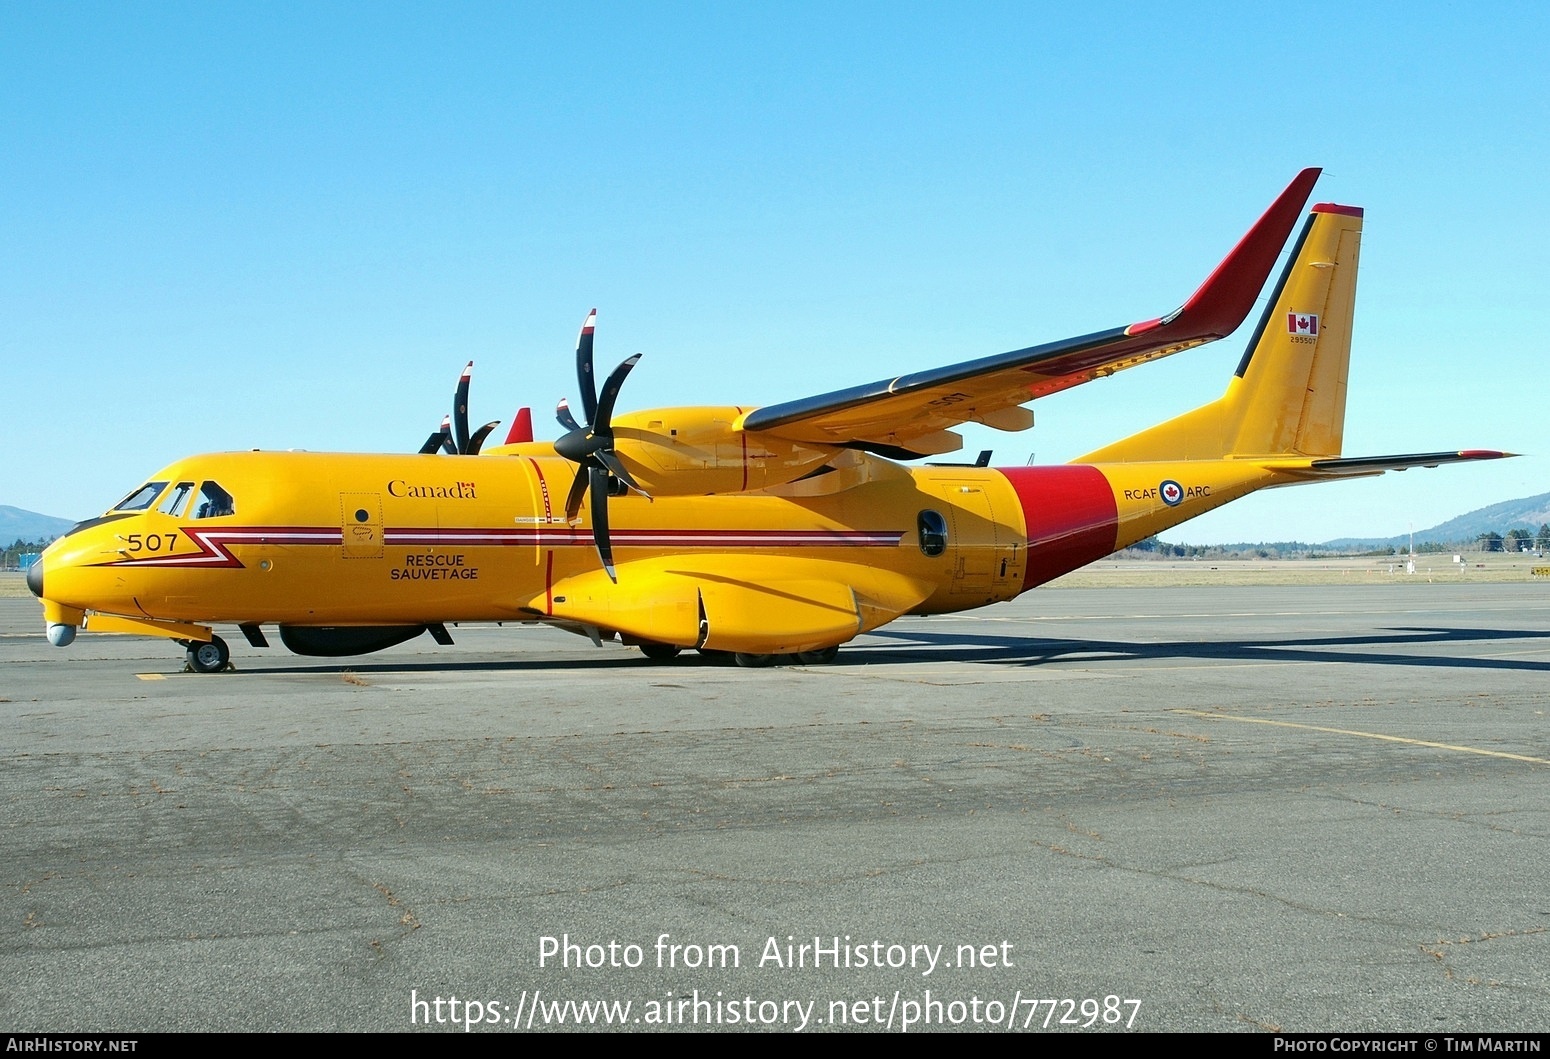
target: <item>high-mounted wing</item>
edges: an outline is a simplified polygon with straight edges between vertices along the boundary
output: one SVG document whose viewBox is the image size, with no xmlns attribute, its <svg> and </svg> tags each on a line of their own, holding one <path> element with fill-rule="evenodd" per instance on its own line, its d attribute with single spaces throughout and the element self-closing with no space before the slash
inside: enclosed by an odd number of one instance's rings
<svg viewBox="0 0 1550 1059">
<path fill-rule="evenodd" d="M 1321 170 L 1310 167 L 1299 174 L 1182 307 L 1165 316 L 1062 341 L 1058 341 L 755 410 L 743 417 L 742 429 L 795 441 L 862 448 L 888 455 L 910 457 L 957 450 L 962 440 L 948 428 L 971 421 L 1010 431 L 1032 426 L 1032 412 L 1021 406 L 1031 400 L 1228 335 L 1238 327 L 1249 312 L 1300 215 Z"/>
</svg>

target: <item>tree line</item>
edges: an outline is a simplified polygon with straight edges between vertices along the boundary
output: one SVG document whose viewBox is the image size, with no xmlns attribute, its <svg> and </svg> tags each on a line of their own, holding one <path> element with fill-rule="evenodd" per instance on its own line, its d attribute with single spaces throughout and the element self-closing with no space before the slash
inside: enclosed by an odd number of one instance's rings
<svg viewBox="0 0 1550 1059">
<path fill-rule="evenodd" d="M 1543 551 L 1550 549 L 1550 523 L 1540 525 L 1537 534 L 1522 528 L 1509 529 L 1504 536 L 1493 531 L 1478 535 L 1476 542 L 1482 551 L 1503 551 L 1516 553 L 1531 549 Z"/>
<path fill-rule="evenodd" d="M 33 541 L 18 540 L 0 551 L 0 569 L 9 570 L 19 569 L 20 557 L 25 554 L 42 552 L 51 542 L 52 538 Z"/>
<path fill-rule="evenodd" d="M 1218 559 L 1245 558 L 1322 558 L 1342 556 L 1383 556 L 1408 554 L 1409 544 L 1384 545 L 1369 549 L 1338 549 L 1296 541 L 1287 541 L 1206 545 L 1172 544 L 1153 536 L 1131 546 L 1127 552 L 1160 557 Z M 1480 534 L 1472 540 L 1418 543 L 1415 548 L 1417 554 L 1441 554 L 1461 552 L 1473 547 L 1478 550 L 1517 553 L 1526 550 L 1550 551 L 1550 523 L 1541 525 L 1537 532 L 1515 527 L 1503 534 L 1494 531 Z"/>
</svg>

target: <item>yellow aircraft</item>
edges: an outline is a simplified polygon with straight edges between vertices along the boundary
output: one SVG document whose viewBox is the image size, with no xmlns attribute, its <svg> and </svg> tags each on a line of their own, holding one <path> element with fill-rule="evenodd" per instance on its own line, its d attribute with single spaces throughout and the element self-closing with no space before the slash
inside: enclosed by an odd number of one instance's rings
<svg viewBox="0 0 1550 1059">
<path fill-rule="evenodd" d="M 1032 426 L 1031 400 L 1228 335 L 1245 319 L 1304 209 L 1319 170 L 1302 171 L 1181 308 L 1160 318 L 777 405 L 666 408 L 616 416 L 614 404 L 638 356 L 625 361 L 596 389 L 592 356 L 595 313 L 588 316 L 576 348 L 583 420 L 561 401 L 559 440 L 536 443 L 522 421 L 499 447 L 482 447 L 495 423 L 469 433 L 465 370 L 451 415 L 415 455 L 251 451 L 194 456 L 171 464 L 100 517 L 82 522 L 48 548 L 26 579 L 42 603 L 48 640 L 64 647 L 78 630 L 163 636 L 184 646 L 193 671 L 227 669 L 230 651 L 211 625 L 235 623 L 253 646 L 267 646 L 266 624 L 296 653 L 336 657 L 379 650 L 425 633 L 449 644 L 448 623 L 540 621 L 639 646 L 650 659 L 669 659 L 685 648 L 734 654 L 741 665 L 832 660 L 840 644 L 904 615 L 952 612 L 999 602 L 1258 489 L 1511 455 L 1481 450 L 1354 458 L 1340 456 L 1362 209 L 1329 203 L 1312 206 L 1224 397 L 1060 466 L 903 465 L 895 461 L 951 453 L 962 441 L 950 428 L 969 421 L 1012 431 Z"/>
</svg>

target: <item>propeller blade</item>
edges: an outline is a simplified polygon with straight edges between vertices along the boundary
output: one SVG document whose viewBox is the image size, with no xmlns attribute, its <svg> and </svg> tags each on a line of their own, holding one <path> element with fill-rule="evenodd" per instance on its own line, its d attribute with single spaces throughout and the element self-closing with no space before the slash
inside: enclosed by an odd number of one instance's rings
<svg viewBox="0 0 1550 1059">
<path fill-rule="evenodd" d="M 419 450 L 419 454 L 432 454 L 437 452 L 441 448 L 443 436 L 439 429 L 431 434 Z"/>
<path fill-rule="evenodd" d="M 641 358 L 642 354 L 635 354 L 616 367 L 606 381 L 598 401 L 594 416 L 589 422 L 594 434 L 609 432 L 613 409 L 624 380 Z"/>
<path fill-rule="evenodd" d="M 652 499 L 635 481 L 615 452 L 611 449 L 602 449 L 594 453 L 595 458 L 615 477 L 634 490 L 648 499 Z"/>
<path fill-rule="evenodd" d="M 444 415 L 440 430 L 442 451 L 448 454 L 457 454 L 457 450 L 452 438 L 452 431 L 450 417 Z"/>
<path fill-rule="evenodd" d="M 579 431 L 581 428 L 570 411 L 567 400 L 562 398 L 557 407 L 556 417 L 560 425 L 569 432 Z"/>
<path fill-rule="evenodd" d="M 575 520 L 579 512 L 582 497 L 588 487 L 588 468 L 584 466 L 579 466 L 566 500 L 565 509 L 567 522 Z"/>
<path fill-rule="evenodd" d="M 611 581 L 617 583 L 617 574 L 614 566 L 608 522 L 608 470 L 595 464 L 587 468 L 591 498 L 591 520 L 595 544 L 603 566 Z"/>
<path fill-rule="evenodd" d="M 596 422 L 597 392 L 593 367 L 593 354 L 595 323 L 597 310 L 593 308 L 585 319 L 578 338 L 576 361 L 580 393 L 586 423 L 590 426 Z"/>
<path fill-rule="evenodd" d="M 480 451 L 485 440 L 495 428 L 499 425 L 499 421 L 492 421 L 479 428 L 471 437 L 468 444 L 467 455 L 477 455 Z"/>
<path fill-rule="evenodd" d="M 469 441 L 468 412 L 468 398 L 473 364 L 471 360 L 461 375 L 455 392 L 453 410 L 453 424 L 456 452 L 460 454 L 467 454 Z"/>
</svg>

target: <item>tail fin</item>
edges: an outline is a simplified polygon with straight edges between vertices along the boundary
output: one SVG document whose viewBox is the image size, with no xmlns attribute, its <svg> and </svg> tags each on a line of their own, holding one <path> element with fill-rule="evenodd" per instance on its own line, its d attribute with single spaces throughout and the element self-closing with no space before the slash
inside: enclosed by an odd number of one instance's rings
<svg viewBox="0 0 1550 1059">
<path fill-rule="evenodd" d="M 1341 450 L 1362 216 L 1361 208 L 1326 203 L 1314 206 L 1223 398 L 1072 461 L 1090 463 L 1287 455 L 1338 456 Z"/>
</svg>

